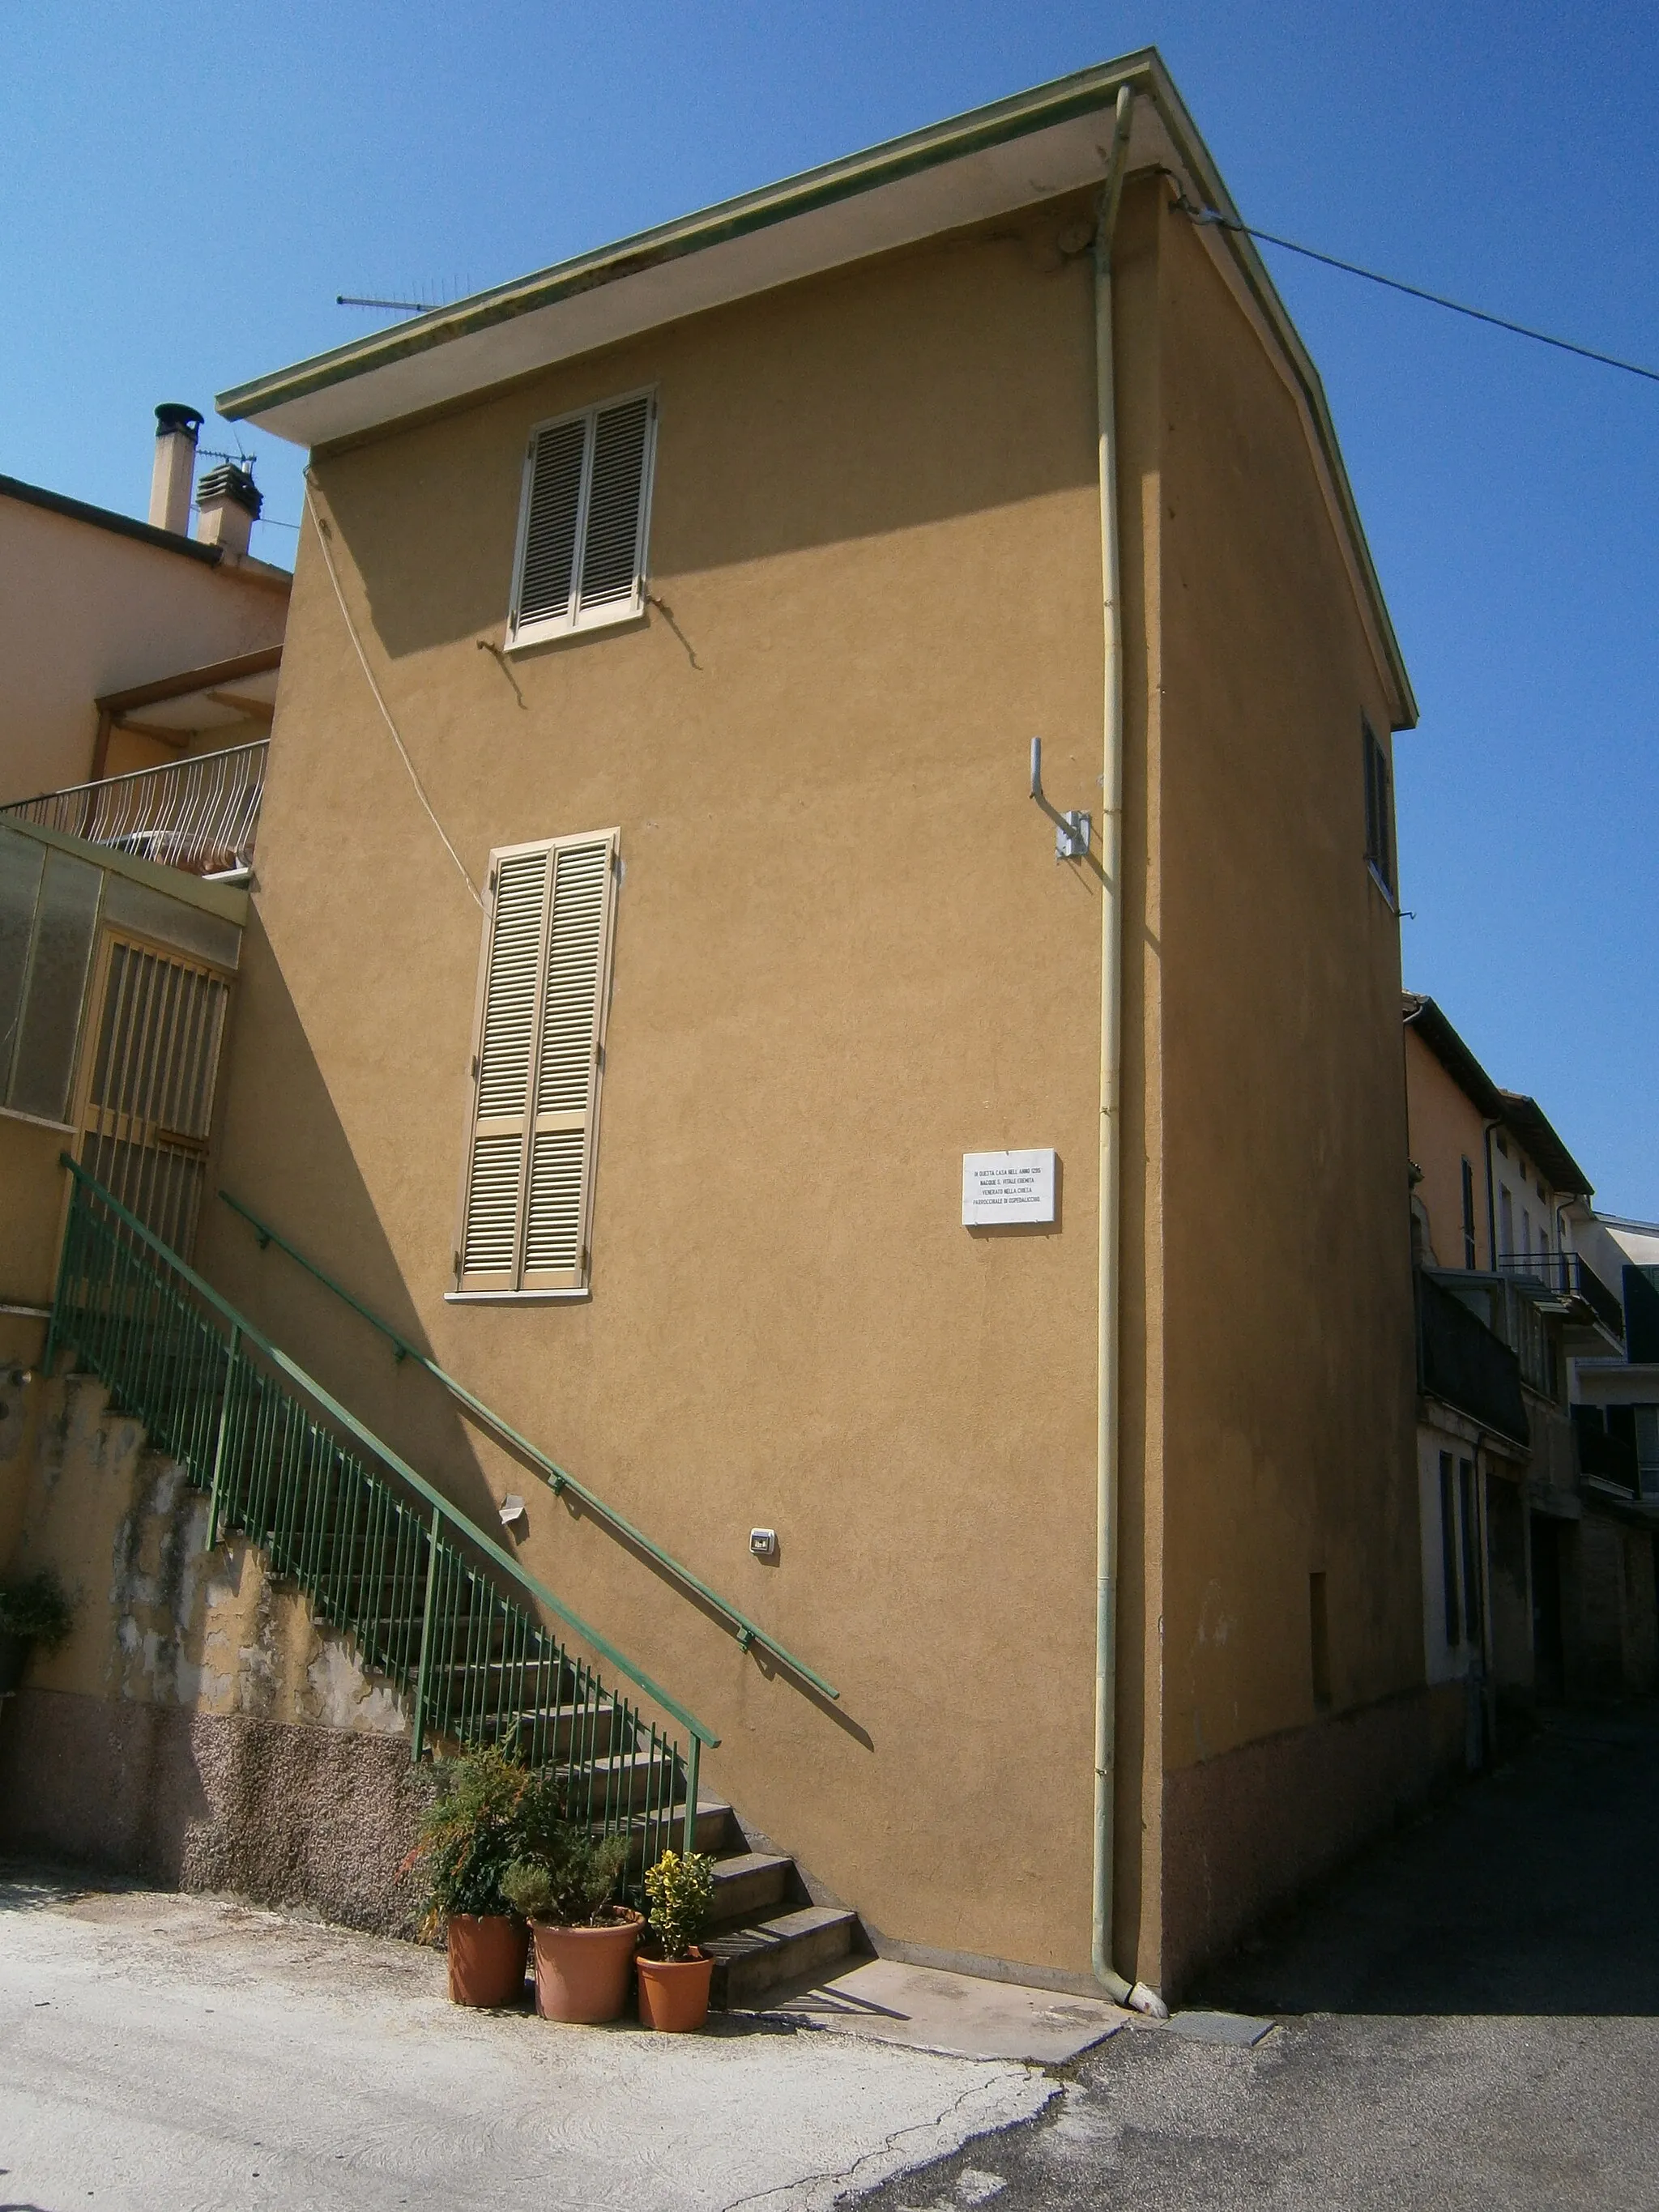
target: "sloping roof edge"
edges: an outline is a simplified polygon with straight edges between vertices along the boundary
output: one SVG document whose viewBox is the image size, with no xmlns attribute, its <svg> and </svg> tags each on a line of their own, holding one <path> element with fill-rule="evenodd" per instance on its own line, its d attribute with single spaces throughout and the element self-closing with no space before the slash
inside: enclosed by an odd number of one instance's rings
<svg viewBox="0 0 1659 2212">
<path fill-rule="evenodd" d="M 1495 1084 L 1431 996 L 1407 992 L 1402 994 L 1402 1018 L 1406 1025 L 1411 1028 L 1486 1120 L 1506 1119 L 1505 1094 Z"/>
<path fill-rule="evenodd" d="M 1531 1158 L 1544 1171 L 1555 1190 L 1575 1193 L 1587 1198 L 1593 1194 L 1593 1187 L 1534 1097 L 1505 1091 L 1500 1093 L 1505 1125 L 1520 1139 Z"/>
<path fill-rule="evenodd" d="M 181 535 L 7 476 L 0 475 L 0 495 L 112 532 L 211 566 L 217 566 L 224 556 L 222 549 Z"/>
<path fill-rule="evenodd" d="M 1164 144 L 1156 150 L 1132 143 L 1131 168 L 1156 165 L 1167 149 L 1188 197 L 1237 221 L 1239 213 L 1157 49 L 1149 47 L 827 164 L 482 293 L 225 391 L 215 404 L 228 420 L 252 422 L 298 444 L 321 445 L 509 380 L 535 362 L 425 386 L 427 397 L 412 397 L 409 378 L 388 376 L 444 349 L 632 283 L 659 289 L 664 270 L 742 240 L 757 240 L 799 223 L 796 255 L 771 251 L 747 289 L 754 292 L 887 248 L 894 241 L 876 219 L 878 204 L 917 179 L 1107 111 L 1125 84 L 1152 106 Z M 1415 726 L 1418 707 L 1371 556 L 1319 376 L 1254 243 L 1240 231 L 1219 225 L 1208 234 L 1231 258 L 1282 351 L 1308 406 L 1395 696 L 1391 708 L 1396 729 Z M 866 241 L 860 246 L 855 223 L 830 261 L 805 252 L 809 219 L 863 203 Z M 301 403 L 349 383 L 379 379 L 379 395 L 318 435 L 321 417 Z M 681 285 L 674 303 L 634 327 L 651 327 L 741 293 L 726 289 L 700 302 Z M 934 235 L 983 211 L 969 204 L 943 206 L 911 236 Z M 1081 173 L 1060 187 L 1035 183 L 1024 195 L 1004 198 L 1009 208 L 1092 180 Z M 610 340 L 600 338 L 547 358 L 573 357 Z M 1104 133 L 1096 173 L 1104 173 Z"/>
</svg>

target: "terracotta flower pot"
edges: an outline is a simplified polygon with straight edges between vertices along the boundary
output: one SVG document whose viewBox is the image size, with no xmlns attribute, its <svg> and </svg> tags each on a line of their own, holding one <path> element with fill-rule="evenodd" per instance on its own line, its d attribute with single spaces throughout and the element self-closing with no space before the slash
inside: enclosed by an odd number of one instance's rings
<svg viewBox="0 0 1659 2212">
<path fill-rule="evenodd" d="M 617 2019 L 626 2008 L 635 1953 L 643 1925 L 642 1916 L 629 1908 L 616 1907 L 608 1923 L 587 1927 L 569 1927 L 533 1923 L 537 2010 L 542 2017 L 571 2022 L 594 2024 Z"/>
<path fill-rule="evenodd" d="M 449 1995 L 453 2003 L 488 2008 L 516 2006 L 522 1998 L 530 1931 L 523 1922 L 506 1916 L 477 1917 L 455 1914 L 447 1920 Z"/>
<path fill-rule="evenodd" d="M 691 2032 L 703 2027 L 708 2009 L 713 1959 L 693 1947 L 684 1960 L 676 1961 L 641 1957 L 636 1960 L 640 2016 L 642 2025 L 660 2032 Z"/>
</svg>

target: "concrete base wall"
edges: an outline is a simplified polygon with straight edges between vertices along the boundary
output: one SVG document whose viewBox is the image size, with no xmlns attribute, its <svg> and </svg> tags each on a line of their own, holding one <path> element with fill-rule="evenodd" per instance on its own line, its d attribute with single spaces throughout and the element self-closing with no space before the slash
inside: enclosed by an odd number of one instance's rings
<svg viewBox="0 0 1659 2212">
<path fill-rule="evenodd" d="M 1275 1735 L 1166 1776 L 1164 1796 L 1164 1997 L 1180 1994 L 1201 1965 L 1232 1947 L 1254 1924 L 1340 1862 L 1464 1761 L 1465 1698 L 1461 1682 L 1414 1692 Z"/>
<path fill-rule="evenodd" d="M 417 1881 L 399 1872 L 431 1782 L 410 1764 L 407 1741 L 26 1686 L 0 1711 L 0 1845 L 14 1852 L 64 1857 L 185 1889 L 233 1893 L 260 1905 L 311 1907 L 334 1922 L 376 1932 L 411 1935 L 416 1920 Z"/>
</svg>

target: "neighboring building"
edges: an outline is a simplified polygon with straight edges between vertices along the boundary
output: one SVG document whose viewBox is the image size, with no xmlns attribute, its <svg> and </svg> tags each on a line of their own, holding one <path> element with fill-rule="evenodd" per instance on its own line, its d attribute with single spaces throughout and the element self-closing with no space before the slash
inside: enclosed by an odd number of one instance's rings
<svg viewBox="0 0 1659 2212">
<path fill-rule="evenodd" d="M 1248 238 L 1192 215 L 1231 203 L 1160 62 L 1149 52 L 1051 86 L 410 323 L 227 396 L 224 411 L 312 447 L 312 468 L 213 1179 L 558 1462 L 691 1571 L 702 1595 L 479 1443 L 444 1395 L 222 1206 L 203 1215 L 197 1265 L 455 1506 L 513 1533 L 514 1558 L 720 1735 L 705 1778 L 892 1953 L 1064 1987 L 1090 1986 L 1091 1960 L 1164 1990 L 1407 1802 L 1462 1747 L 1462 1687 L 1424 1683 L 1389 738 L 1415 712 L 1315 372 Z M 380 1820 L 390 1866 L 404 1838 L 340 1762 L 307 1768 L 252 1693 L 178 1688 L 141 1760 L 86 1648 L 36 1670 L 13 1741 L 71 1747 L 80 1790 L 132 1810 L 180 1759 L 250 1776 L 197 1830 Z M 514 1627 L 494 1614 L 477 1668 L 409 1662 L 415 1729 L 461 1675 L 533 1739 L 553 1705 L 505 1705 Z M 1102 202 L 1121 91 L 1132 98 L 1121 216 Z M 1057 832 L 1027 795 L 1032 734 Z M 75 1280 L 82 1347 L 109 1322 Z M 755 1633 L 708 1595 L 738 1588 Z"/>
<path fill-rule="evenodd" d="M 180 406 L 159 408 L 151 514 L 144 522 L 0 476 L 0 564 L 8 582 L 0 604 L 0 803 L 8 803 L 263 734 L 274 696 L 274 670 L 283 637 L 291 574 L 249 555 L 249 530 L 259 498 L 244 471 L 220 465 L 201 479 L 198 535 L 189 535 L 198 416 Z M 192 672 L 203 679 L 188 712 L 156 713 L 156 703 Z M 207 698 L 208 690 L 225 692 L 230 704 Z"/>
<path fill-rule="evenodd" d="M 58 1158 L 66 1149 L 136 1195 L 187 1251 L 199 1202 L 228 975 L 234 970 L 269 732 L 292 577 L 248 552 L 259 496 L 244 470 L 220 465 L 195 486 L 198 534 L 189 535 L 198 424 L 192 410 L 159 408 L 150 519 L 146 523 L 0 477 L 0 1358 L 36 1358 L 51 1296 L 66 1189 Z M 191 1095 L 149 1095 L 161 1037 L 191 1040 Z"/>
<path fill-rule="evenodd" d="M 1589 1436 L 1574 1377 L 1610 1371 L 1624 1353 L 1625 1305 L 1613 1286 L 1589 1204 L 1592 1187 L 1534 1099 L 1495 1085 L 1432 998 L 1404 996 L 1408 1114 L 1413 1170 L 1413 1234 L 1419 1266 L 1419 1479 L 1424 1553 L 1425 1662 L 1431 1679 L 1465 1684 L 1472 1764 L 1503 1734 L 1504 1711 L 1521 1725 L 1536 1698 L 1649 1686 L 1655 1675 L 1652 1535 L 1634 1525 L 1629 1493 L 1608 1480 L 1607 1454 Z"/>
<path fill-rule="evenodd" d="M 1581 1443 L 1601 1463 L 1604 1473 L 1648 1505 L 1659 1506 L 1659 1225 L 1597 1213 L 1581 1227 L 1577 1241 L 1606 1279 L 1620 1285 L 1625 1319 L 1623 1358 L 1585 1357 L 1576 1362 L 1574 1398 L 1581 1419 Z M 1612 1441 L 1597 1454 L 1597 1441 L 1603 1437 Z"/>
</svg>

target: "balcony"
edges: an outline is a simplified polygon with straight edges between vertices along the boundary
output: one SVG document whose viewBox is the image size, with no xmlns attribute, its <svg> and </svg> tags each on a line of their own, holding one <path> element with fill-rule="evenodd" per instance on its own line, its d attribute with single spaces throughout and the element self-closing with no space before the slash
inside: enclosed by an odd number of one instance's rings
<svg viewBox="0 0 1659 2212">
<path fill-rule="evenodd" d="M 1601 1279 L 1579 1254 L 1566 1252 L 1540 1252 L 1530 1254 L 1504 1254 L 1498 1255 L 1498 1270 L 1547 1310 L 1563 1316 L 1570 1329 L 1589 1329 L 1612 1340 L 1615 1349 L 1622 1349 L 1625 1339 L 1625 1317 L 1621 1299 Z M 1606 1348 L 1604 1341 L 1592 1345 L 1568 1344 L 1565 1348 L 1575 1353 Z"/>
<path fill-rule="evenodd" d="M 1417 1325 L 1419 1388 L 1480 1424 L 1524 1446 L 1529 1443 L 1529 1428 L 1521 1389 L 1521 1366 L 1516 1354 L 1456 1297 L 1430 1273 L 1418 1273 Z"/>
<path fill-rule="evenodd" d="M 268 740 L 261 740 L 74 787 L 0 807 L 0 820 L 23 821 L 212 881 L 244 878 L 252 861 L 264 779 Z"/>
</svg>

